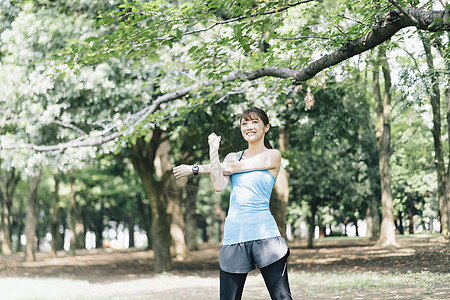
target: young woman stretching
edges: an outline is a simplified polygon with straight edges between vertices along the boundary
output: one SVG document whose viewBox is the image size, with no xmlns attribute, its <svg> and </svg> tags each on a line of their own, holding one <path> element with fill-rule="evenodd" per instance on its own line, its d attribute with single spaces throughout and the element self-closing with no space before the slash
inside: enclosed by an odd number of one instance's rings
<svg viewBox="0 0 450 300">
<path fill-rule="evenodd" d="M 255 264 L 261 271 L 267 288 L 272 299 L 292 299 L 288 282 L 287 267 L 287 258 L 289 254 L 287 243 L 281 235 L 269 208 L 270 195 L 280 169 L 281 155 L 278 150 L 273 149 L 265 136 L 270 127 L 268 118 L 265 112 L 258 108 L 252 108 L 245 111 L 241 117 L 240 124 L 242 136 L 248 143 L 248 149 L 235 153 L 229 153 L 221 165 L 218 153 L 221 137 L 213 133 L 209 135 L 208 140 L 210 151 L 210 165 L 181 165 L 174 168 L 173 173 L 178 178 L 192 174 L 196 175 L 209 173 L 216 192 L 223 191 L 231 181 L 230 205 L 225 223 L 223 244 L 219 252 L 220 275 L 220 300 L 227 300 L 241 299 L 247 273 L 255 268 Z"/>
</svg>

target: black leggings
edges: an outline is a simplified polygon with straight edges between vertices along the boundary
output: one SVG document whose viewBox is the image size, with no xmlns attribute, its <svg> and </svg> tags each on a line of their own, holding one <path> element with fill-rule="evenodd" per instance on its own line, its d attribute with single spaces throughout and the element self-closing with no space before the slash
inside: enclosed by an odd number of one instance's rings
<svg viewBox="0 0 450 300">
<path fill-rule="evenodd" d="M 287 270 L 287 255 L 281 259 L 270 265 L 260 269 L 261 273 L 262 274 L 267 288 L 270 294 L 272 300 L 277 300 L 292 299 L 289 286 Z M 245 282 L 247 275 L 247 273 L 240 274 L 230 273 L 220 270 L 220 300 L 236 300 L 241 299 Z"/>
</svg>

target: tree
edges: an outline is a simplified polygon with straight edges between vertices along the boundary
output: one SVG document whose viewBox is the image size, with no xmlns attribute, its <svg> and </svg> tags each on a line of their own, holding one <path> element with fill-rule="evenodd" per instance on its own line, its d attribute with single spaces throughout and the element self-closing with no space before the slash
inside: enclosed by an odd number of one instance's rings
<svg viewBox="0 0 450 300">
<path fill-rule="evenodd" d="M 15 48 L 8 45 L 3 48 L 10 64 L 1 66 L 6 73 L 21 75 L 20 81 L 5 77 L 5 81 L 15 92 L 25 85 L 29 66 L 35 70 L 31 74 L 37 78 L 33 83 L 53 83 L 42 90 L 30 92 L 30 99 L 19 98 L 23 107 L 38 107 L 50 121 L 38 120 L 32 124 L 41 124 L 39 128 L 48 128 L 50 123 L 60 125 L 61 140 L 48 142 L 30 139 L 20 122 L 35 115 L 14 109 L 16 102 L 1 104 L 7 116 L 17 116 L 2 121 L 17 127 L 1 137 L 1 149 L 29 149 L 39 151 L 68 151 L 63 154 L 69 154 L 71 147 L 103 145 L 99 151 L 111 151 L 110 145 L 120 151 L 122 145 L 135 145 L 137 140 L 146 137 L 164 120 L 180 113 L 185 115 L 192 107 L 206 99 L 196 95 L 208 95 L 207 102 L 212 103 L 222 91 L 234 92 L 248 80 L 263 84 L 270 90 L 280 93 L 294 81 L 296 85 L 312 78 L 319 72 L 383 43 L 403 28 L 410 27 L 433 32 L 449 31 L 449 23 L 444 16 L 448 11 L 431 11 L 429 2 L 424 6 L 400 7 L 396 1 L 390 1 L 398 8 L 394 9 L 389 2 L 381 4 L 363 1 L 353 3 L 329 1 L 319 2 L 305 0 L 289 4 L 284 1 L 272 1 L 268 3 L 249 1 L 237 6 L 231 1 L 141 3 L 137 1 L 112 7 L 114 12 L 102 14 L 96 29 L 82 35 L 71 36 L 75 42 L 59 55 L 65 63 L 73 63 L 70 67 L 56 64 L 48 68 L 32 60 L 23 67 L 19 62 L 25 58 L 12 55 Z M 71 9 L 62 25 L 67 32 L 83 32 L 77 25 L 88 22 L 89 17 Z M 139 77 L 146 83 L 144 87 L 133 89 L 113 89 L 103 86 L 120 82 L 127 84 Z M 27 4 L 21 15 L 49 16 L 61 11 L 39 6 L 36 13 Z M 318 24 L 305 23 L 297 16 L 309 13 L 315 14 L 327 22 Z M 61 43 L 45 52 L 58 51 L 68 38 L 61 38 Z M 100 61 L 107 62 L 93 67 L 80 66 L 75 63 L 93 64 Z M 25 32 L 26 42 L 38 35 Z M 11 39 L 11 31 L 5 31 L 2 37 Z M 165 214 L 163 206 L 160 212 L 152 209 L 152 213 L 159 215 Z M 57 96 L 48 98 L 49 91 L 58 91 Z M 128 94 L 123 90 L 134 90 L 137 94 Z M 109 73 L 120 74 L 115 78 L 108 77 Z M 130 76 L 119 72 L 132 70 Z M 48 80 L 49 74 L 61 75 Z M 126 56 L 130 59 L 125 61 L 116 57 Z M 36 40 L 35 45 L 42 48 L 43 44 Z M 27 44 L 23 49 L 36 49 Z M 69 122 L 60 122 L 61 115 Z M 13 94 L 4 98 L 17 99 Z M 36 106 L 40 101 L 48 106 Z M 148 96 L 139 98 L 145 91 Z M 180 102 L 173 101 L 183 98 Z M 63 101 L 69 99 L 78 101 Z"/>
<path fill-rule="evenodd" d="M 292 105 L 287 111 L 290 115 L 290 122 L 291 132 L 289 150 L 286 155 L 289 161 L 290 182 L 294 187 L 291 194 L 292 199 L 296 199 L 297 204 L 300 208 L 303 202 L 309 207 L 308 218 L 309 231 L 308 238 L 308 247 L 312 247 L 315 227 L 317 223 L 321 208 L 329 207 L 337 219 L 340 215 L 342 222 L 351 210 L 355 219 L 355 212 L 362 210 L 361 200 L 370 197 L 364 187 L 369 177 L 367 173 L 369 168 L 361 162 L 365 154 L 361 152 L 362 147 L 360 138 L 354 138 L 361 134 L 368 134 L 360 129 L 361 118 L 366 114 L 356 102 L 364 101 L 360 94 L 359 99 L 353 101 L 349 100 L 358 98 L 357 93 L 351 93 L 350 88 L 328 80 L 326 89 L 318 87 L 314 95 L 314 105 L 305 111 L 305 103 L 299 104 L 293 101 Z M 355 175 L 355 170 L 360 174 L 358 180 Z"/>
<path fill-rule="evenodd" d="M 36 260 L 35 253 L 36 226 L 36 220 L 35 205 L 37 196 L 37 192 L 41 177 L 40 170 L 39 170 L 37 175 L 31 178 L 29 185 L 29 193 L 27 202 L 26 207 L 26 222 L 25 233 L 27 241 L 26 245 L 25 256 L 25 260 L 30 262 Z"/>
<path fill-rule="evenodd" d="M 379 153 L 379 161 L 381 186 L 382 218 L 380 236 L 376 244 L 381 247 L 392 246 L 399 246 L 395 239 L 393 205 L 391 183 L 390 166 L 389 162 L 391 149 L 391 98 L 391 78 L 389 65 L 387 61 L 385 50 L 381 49 L 379 53 L 379 59 L 383 74 L 384 80 L 384 96 L 382 99 L 379 84 L 379 70 L 374 70 L 373 88 L 377 115 L 377 145 Z"/>
<path fill-rule="evenodd" d="M 413 98 L 409 98 L 402 94 L 397 94 L 393 107 L 392 138 L 391 170 L 392 180 L 392 190 L 394 205 L 394 216 L 398 219 L 402 218 L 408 219 L 409 233 L 412 234 L 415 232 L 415 227 L 419 225 L 417 218 L 425 220 L 429 217 L 437 218 L 437 208 L 430 216 L 428 211 L 424 210 L 424 206 L 428 206 L 436 201 L 436 176 L 434 153 L 434 143 L 430 126 L 432 118 L 427 117 L 430 108 L 424 105 L 425 98 L 417 95 L 417 89 Z M 401 76 L 408 80 L 409 76 L 415 77 L 413 72 L 409 66 L 405 65 L 405 71 Z M 401 81 L 398 86 L 399 90 L 403 90 Z M 418 102 L 417 99 L 424 99 Z M 401 225 L 399 221 L 397 225 Z"/>
<path fill-rule="evenodd" d="M 57 255 L 58 245 L 60 241 L 58 231 L 59 227 L 60 211 L 60 181 L 59 174 L 55 174 L 53 178 L 54 178 L 54 200 L 52 204 L 49 212 L 50 216 L 50 233 L 52 237 L 51 244 L 51 248 L 50 252 L 51 256 L 56 257 Z"/>
<path fill-rule="evenodd" d="M 446 193 L 446 181 L 450 179 L 446 175 L 444 156 L 442 145 L 441 120 L 441 108 L 440 104 L 441 100 L 440 93 L 440 89 L 436 71 L 434 64 L 433 56 L 431 52 L 431 46 L 429 38 L 423 34 L 419 34 L 424 48 L 431 84 L 431 89 L 427 89 L 429 96 L 433 114 L 433 126 L 432 130 L 433 134 L 435 156 L 437 177 L 438 193 L 438 199 L 440 210 L 441 232 L 444 237 L 449 237 L 449 221 L 448 203 L 450 195 Z"/>
<path fill-rule="evenodd" d="M 11 211 L 13 198 L 20 176 L 14 168 L 9 171 L 2 171 L 0 175 L 0 236 L 1 252 L 6 255 L 12 254 L 11 241 L 12 227 L 12 216 Z"/>
<path fill-rule="evenodd" d="M 434 148 L 433 153 L 435 156 L 434 162 L 437 176 L 437 187 L 438 201 L 442 218 L 441 219 L 442 226 L 441 227 L 443 236 L 448 236 L 448 210 L 447 212 L 449 194 L 446 189 L 448 177 L 444 159 L 445 153 L 447 151 L 442 142 L 445 137 L 442 131 L 442 127 L 446 128 L 446 125 L 441 119 L 442 110 L 441 105 L 441 90 L 440 85 L 445 82 L 445 71 L 435 66 L 435 62 L 439 57 L 432 54 L 432 43 L 438 51 L 445 63 L 445 52 L 441 44 L 440 37 L 431 35 L 424 33 L 419 33 L 419 39 L 423 45 L 425 61 L 424 63 L 418 58 L 414 57 L 413 54 L 405 50 L 412 60 L 412 64 L 402 72 L 402 76 L 403 80 L 402 85 L 404 92 L 404 100 L 408 106 L 418 105 L 418 110 L 423 110 L 424 103 L 420 101 L 416 104 L 411 104 L 411 96 L 415 97 L 419 99 L 428 98 L 431 105 L 432 119 L 429 126 L 433 135 L 433 140 Z M 423 193 L 418 194 L 423 196 Z"/>
<path fill-rule="evenodd" d="M 404 28 L 411 27 L 432 32 L 444 32 L 449 30 L 450 26 L 445 17 L 447 10 L 437 11 L 430 10 L 431 3 L 421 6 L 402 7 L 396 1 L 380 4 L 369 1 L 350 3 L 346 1 L 316 3 L 310 0 L 305 0 L 290 4 L 280 1 L 257 4 L 250 1 L 234 8 L 231 1 L 212 1 L 197 3 L 184 2 L 163 4 L 128 2 L 121 5 L 119 9 L 101 15 L 98 25 L 111 27 L 114 32 L 105 36 L 98 32 L 94 36 L 78 38 L 62 55 L 65 59 L 90 64 L 125 55 L 132 57 L 148 57 L 154 61 L 162 57 L 165 50 L 177 43 L 184 43 L 192 37 L 198 38 L 204 32 L 214 32 L 220 26 L 232 26 L 232 31 L 221 30 L 222 36 L 201 40 L 204 46 L 200 47 L 197 43 L 188 47 L 189 60 L 195 63 L 189 65 L 194 73 L 206 76 L 196 76 L 199 82 L 161 95 L 138 114 L 141 118 L 128 118 L 127 123 L 128 127 L 135 127 L 158 110 L 162 104 L 181 98 L 200 88 L 234 81 L 253 80 L 264 77 L 286 78 L 298 82 L 307 81 L 323 70 L 340 63 L 349 58 L 380 45 Z M 43 151 L 73 147 L 99 145 L 128 134 L 128 131 L 99 133 L 94 130 L 82 139 L 73 140 L 56 145 L 12 144 L 4 145 L 3 149 L 23 147 Z M 325 20 L 330 20 L 329 24 L 336 24 L 332 30 L 329 26 L 309 26 L 299 27 L 286 35 L 282 34 L 286 22 L 293 22 L 297 14 L 304 13 L 303 10 L 316 14 L 321 10 L 326 11 Z M 313 61 L 307 52 L 318 48 L 324 56 Z M 226 55 L 229 45 L 238 55 L 233 63 L 225 62 L 231 58 Z M 276 55 L 280 48 L 292 49 L 292 56 Z M 259 53 L 261 42 L 271 42 L 268 52 Z M 296 62 L 297 68 L 288 67 L 292 61 Z M 185 75 L 181 82 L 192 82 Z M 268 63 L 274 67 L 260 67 Z M 352 25 L 347 24 L 349 20 L 354 21 Z M 302 51 L 294 51 L 301 46 Z M 248 67 L 247 73 L 241 70 Z"/>
</svg>

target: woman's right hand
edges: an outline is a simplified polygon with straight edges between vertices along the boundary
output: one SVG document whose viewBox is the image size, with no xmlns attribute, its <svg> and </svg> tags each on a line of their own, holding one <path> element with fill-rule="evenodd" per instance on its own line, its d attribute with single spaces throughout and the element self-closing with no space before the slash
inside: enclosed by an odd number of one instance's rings
<svg viewBox="0 0 450 300">
<path fill-rule="evenodd" d="M 211 150 L 218 150 L 220 145 L 221 137 L 216 135 L 213 131 L 208 137 L 208 142 Z"/>
<path fill-rule="evenodd" d="M 192 167 L 191 165 L 186 165 L 182 164 L 173 168 L 173 172 L 174 176 L 178 179 L 179 178 L 188 176 L 193 174 Z"/>
</svg>

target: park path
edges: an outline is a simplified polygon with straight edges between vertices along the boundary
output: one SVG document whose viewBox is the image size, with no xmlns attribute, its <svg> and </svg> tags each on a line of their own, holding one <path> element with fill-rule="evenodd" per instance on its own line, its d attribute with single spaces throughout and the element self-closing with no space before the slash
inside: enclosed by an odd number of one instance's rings
<svg viewBox="0 0 450 300">
<path fill-rule="evenodd" d="M 24 262 L 23 253 L 0 257 L 0 299 L 174 299 L 218 299 L 218 245 L 211 245 L 198 251 L 191 252 L 185 260 L 174 262 L 174 270 L 167 274 L 154 274 L 153 269 L 153 252 L 133 249 L 125 251 L 111 250 L 100 250 L 78 251 L 76 256 L 71 256 L 64 252 L 58 253 L 58 257 L 52 258 L 45 253 L 38 253 L 37 262 Z M 427 290 L 427 286 L 416 287 L 406 284 L 392 288 L 382 285 L 372 285 L 358 289 L 353 288 L 343 292 L 328 288 L 324 282 L 330 278 L 338 282 L 340 273 L 345 278 L 367 277 L 369 281 L 380 276 L 381 280 L 415 280 L 414 276 L 421 280 L 430 274 L 437 278 L 442 275 L 450 281 L 450 258 L 448 241 L 436 236 L 424 236 L 411 238 L 398 238 L 401 248 L 389 249 L 373 248 L 373 243 L 362 239 L 323 239 L 316 242 L 316 248 L 307 250 L 303 242 L 291 243 L 290 269 L 291 287 L 295 299 L 450 299 L 450 285 L 435 283 Z M 247 280 L 243 299 L 269 299 L 260 273 L 256 270 L 251 272 Z"/>
</svg>

